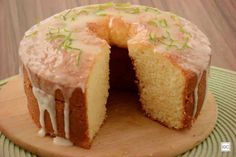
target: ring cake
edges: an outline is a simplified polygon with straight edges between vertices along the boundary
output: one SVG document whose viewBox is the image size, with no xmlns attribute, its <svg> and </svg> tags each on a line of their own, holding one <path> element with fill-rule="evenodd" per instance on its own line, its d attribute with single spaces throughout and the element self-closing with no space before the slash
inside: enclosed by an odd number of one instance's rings
<svg viewBox="0 0 236 157">
<path fill-rule="evenodd" d="M 29 112 L 36 125 L 40 128 L 39 136 L 49 135 L 54 137 L 53 143 L 63 145 L 74 145 L 90 149 L 92 141 L 105 119 L 106 115 L 106 104 L 109 93 L 109 88 L 131 90 L 138 93 L 143 110 L 147 116 L 170 128 L 182 130 L 191 126 L 199 114 L 207 93 L 207 77 L 211 56 L 211 51 L 207 37 L 192 23 L 174 14 L 149 7 L 126 4 L 105 3 L 80 7 L 63 11 L 40 22 L 27 31 L 20 44 L 19 53 L 22 66 L 25 92 L 27 97 Z"/>
</svg>

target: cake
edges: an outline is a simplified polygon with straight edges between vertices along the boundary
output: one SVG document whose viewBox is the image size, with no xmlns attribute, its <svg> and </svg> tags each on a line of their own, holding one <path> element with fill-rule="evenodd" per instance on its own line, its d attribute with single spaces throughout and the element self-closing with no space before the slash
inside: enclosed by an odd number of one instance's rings
<svg viewBox="0 0 236 157">
<path fill-rule="evenodd" d="M 25 92 L 27 97 L 29 113 L 36 125 L 40 128 L 38 132 L 40 136 L 51 135 L 55 144 L 66 145 L 74 145 L 89 149 L 93 139 L 106 118 L 106 104 L 110 89 L 131 90 L 139 95 L 141 106 L 146 116 L 172 129 L 181 130 L 191 127 L 199 114 L 206 98 L 208 73 L 211 57 L 211 51 L 207 37 L 192 23 L 172 13 L 161 11 L 155 8 L 128 4 L 105 3 L 74 8 L 61 12 L 42 21 L 31 28 L 26 32 L 20 44 L 19 53 L 23 75 Z"/>
</svg>

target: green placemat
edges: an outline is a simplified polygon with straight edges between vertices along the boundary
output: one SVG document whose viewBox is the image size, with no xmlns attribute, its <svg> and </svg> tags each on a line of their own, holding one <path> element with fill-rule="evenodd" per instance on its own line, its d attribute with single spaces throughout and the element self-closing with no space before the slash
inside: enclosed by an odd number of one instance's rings
<svg viewBox="0 0 236 157">
<path fill-rule="evenodd" d="M 210 73 L 209 86 L 210 91 L 215 95 L 216 100 L 218 107 L 218 117 L 217 122 L 215 128 L 208 138 L 200 144 L 194 148 L 187 152 L 178 156 L 187 157 L 222 157 L 220 156 L 228 157 L 232 157 L 236 156 L 236 72 L 215 67 L 211 67 Z M 37 156 L 21 148 L 14 144 L 2 134 L 0 132 L 0 157 L 35 157 Z M 228 152 L 221 152 L 221 142 L 230 142 L 230 146 L 231 150 Z M 6 80 L 2 80 L 4 81 L 0 81 L 0 87 L 6 84 Z"/>
</svg>

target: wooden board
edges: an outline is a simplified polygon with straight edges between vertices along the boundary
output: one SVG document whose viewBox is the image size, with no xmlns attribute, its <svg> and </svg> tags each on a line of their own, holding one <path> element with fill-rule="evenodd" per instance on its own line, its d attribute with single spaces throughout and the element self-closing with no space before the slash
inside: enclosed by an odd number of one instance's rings
<svg viewBox="0 0 236 157">
<path fill-rule="evenodd" d="M 180 154 L 194 147 L 206 138 L 214 128 L 217 117 L 217 107 L 212 94 L 208 94 L 208 99 L 200 115 L 191 129 L 187 130 L 179 131 L 169 129 L 150 119 L 144 116 L 139 107 L 140 105 L 137 96 L 131 93 L 121 92 L 112 93 L 108 101 L 108 116 L 104 124 L 98 133 L 94 141 L 90 150 L 83 149 L 78 147 L 66 147 L 54 145 L 51 137 L 39 137 L 37 133 L 38 129 L 34 124 L 29 115 L 27 109 L 26 100 L 21 79 L 18 76 L 12 80 L 0 90 L 0 130 L 10 139 L 15 143 L 28 150 L 41 156 L 50 157 L 92 157 L 100 156 L 101 157 L 140 156 L 172 156 Z"/>
</svg>

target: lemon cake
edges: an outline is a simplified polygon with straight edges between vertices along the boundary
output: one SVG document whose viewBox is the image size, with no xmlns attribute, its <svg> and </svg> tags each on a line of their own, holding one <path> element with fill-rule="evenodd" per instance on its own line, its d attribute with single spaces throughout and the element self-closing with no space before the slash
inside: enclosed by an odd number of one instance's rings
<svg viewBox="0 0 236 157">
<path fill-rule="evenodd" d="M 40 128 L 38 132 L 40 136 L 51 135 L 54 143 L 67 146 L 74 145 L 90 149 L 92 141 L 105 119 L 106 115 L 106 104 L 109 93 L 109 88 L 134 89 L 139 95 L 142 108 L 148 117 L 172 129 L 179 129 L 190 128 L 197 117 L 206 98 L 208 70 L 211 58 L 211 51 L 207 37 L 193 24 L 185 19 L 169 12 L 165 12 L 151 7 L 127 4 L 106 3 L 79 7 L 63 11 L 42 21 L 31 28 L 26 32 L 20 44 L 19 52 L 26 96 L 27 96 L 29 112 L 36 125 Z"/>
</svg>

